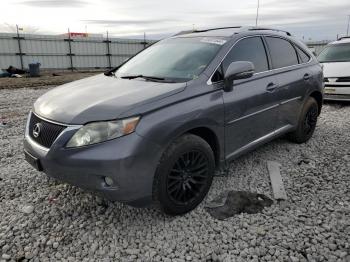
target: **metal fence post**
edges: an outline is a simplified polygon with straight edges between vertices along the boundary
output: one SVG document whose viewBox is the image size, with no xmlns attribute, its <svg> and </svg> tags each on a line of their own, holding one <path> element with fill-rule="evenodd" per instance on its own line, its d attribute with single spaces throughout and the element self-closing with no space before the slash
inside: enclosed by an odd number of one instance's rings
<svg viewBox="0 0 350 262">
<path fill-rule="evenodd" d="M 18 43 L 19 54 L 18 52 L 17 55 L 19 55 L 20 59 L 21 67 L 22 71 L 24 68 L 23 60 L 23 56 L 24 54 L 22 52 L 21 43 L 21 39 L 24 39 L 24 37 L 20 37 L 19 33 L 19 29 L 17 23 L 16 25 L 17 33 L 17 37 L 14 37 L 17 39 Z"/>
<path fill-rule="evenodd" d="M 146 38 L 146 34 L 144 31 L 144 42 L 143 40 L 144 49 L 145 49 L 147 45 Z"/>
<path fill-rule="evenodd" d="M 106 43 L 107 51 L 106 57 L 107 55 L 108 68 L 111 68 L 111 58 L 110 45 L 111 41 L 109 39 L 108 30 L 107 33 L 107 38 L 104 42 Z"/>
<path fill-rule="evenodd" d="M 70 68 L 72 72 L 74 71 L 73 62 L 72 56 L 75 54 L 72 54 L 72 50 L 71 41 L 72 41 L 70 31 L 68 28 L 68 39 L 65 39 L 65 41 L 68 41 L 69 53 L 70 54 L 66 54 L 70 57 Z"/>
</svg>

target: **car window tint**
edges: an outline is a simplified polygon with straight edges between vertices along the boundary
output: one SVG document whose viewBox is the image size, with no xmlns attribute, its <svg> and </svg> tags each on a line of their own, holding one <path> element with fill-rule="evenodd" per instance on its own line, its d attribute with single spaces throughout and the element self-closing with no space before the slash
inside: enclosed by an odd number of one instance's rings
<svg viewBox="0 0 350 262">
<path fill-rule="evenodd" d="M 266 37 L 266 40 L 268 44 L 273 66 L 274 69 L 293 65 L 298 64 L 298 60 L 296 52 L 292 44 L 285 40 L 280 38 L 274 37 Z"/>
<path fill-rule="evenodd" d="M 222 65 L 225 73 L 230 64 L 235 61 L 248 61 L 253 63 L 255 68 L 255 72 L 260 72 L 268 70 L 268 63 L 265 48 L 261 38 L 259 37 L 250 37 L 241 40 L 235 44 L 224 60 Z"/>
<path fill-rule="evenodd" d="M 296 46 L 295 46 L 297 50 L 298 54 L 300 58 L 300 63 L 306 63 L 310 60 L 310 56 L 304 51 L 300 48 Z"/>
</svg>

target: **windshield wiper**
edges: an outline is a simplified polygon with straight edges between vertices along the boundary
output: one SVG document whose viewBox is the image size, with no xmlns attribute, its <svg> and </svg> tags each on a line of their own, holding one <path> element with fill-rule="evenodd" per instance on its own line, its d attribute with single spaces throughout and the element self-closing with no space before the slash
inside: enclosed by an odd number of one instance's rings
<svg viewBox="0 0 350 262">
<path fill-rule="evenodd" d="M 175 82 L 171 80 L 166 80 L 165 78 L 152 76 L 145 76 L 141 74 L 139 75 L 135 75 L 123 76 L 120 78 L 125 79 L 129 79 L 142 78 L 146 80 L 152 81 L 169 82 Z"/>
</svg>

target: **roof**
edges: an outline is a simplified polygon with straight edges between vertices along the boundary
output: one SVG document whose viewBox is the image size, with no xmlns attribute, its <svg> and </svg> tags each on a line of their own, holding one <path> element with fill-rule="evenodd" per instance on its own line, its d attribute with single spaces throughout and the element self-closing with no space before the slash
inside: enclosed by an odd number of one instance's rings
<svg viewBox="0 0 350 262">
<path fill-rule="evenodd" d="M 258 27 L 247 27 L 237 26 L 234 26 L 230 27 L 226 27 L 214 28 L 195 30 L 182 31 L 175 35 L 176 36 L 182 35 L 185 36 L 205 36 L 226 37 L 231 37 L 237 34 L 245 32 L 254 31 L 270 31 L 277 32 L 285 34 L 289 36 L 292 36 L 289 32 L 277 29 L 272 28 Z"/>
</svg>

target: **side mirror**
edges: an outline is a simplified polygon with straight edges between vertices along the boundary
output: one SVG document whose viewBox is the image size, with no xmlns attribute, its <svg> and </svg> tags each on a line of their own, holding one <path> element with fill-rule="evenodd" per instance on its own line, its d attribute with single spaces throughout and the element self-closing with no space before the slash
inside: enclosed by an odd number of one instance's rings
<svg viewBox="0 0 350 262">
<path fill-rule="evenodd" d="M 225 82 L 224 91 L 228 92 L 233 90 L 233 82 L 234 80 L 250 78 L 254 73 L 255 68 L 254 67 L 253 63 L 252 63 L 248 61 L 235 61 L 237 62 L 232 62 L 227 69 L 224 76 Z"/>
</svg>

